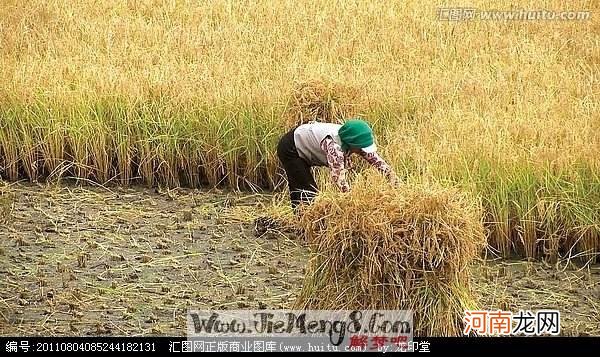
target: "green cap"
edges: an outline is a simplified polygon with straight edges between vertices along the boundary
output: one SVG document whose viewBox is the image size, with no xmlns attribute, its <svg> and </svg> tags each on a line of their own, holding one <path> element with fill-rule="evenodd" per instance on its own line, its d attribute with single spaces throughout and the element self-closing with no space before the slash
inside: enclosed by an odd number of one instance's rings
<svg viewBox="0 0 600 357">
<path fill-rule="evenodd" d="M 367 123 L 360 119 L 352 119 L 345 122 L 339 130 L 338 134 L 342 143 L 342 149 L 346 151 L 351 148 L 357 148 L 361 149 L 365 152 L 369 153 L 377 151 L 374 143 L 373 132 Z"/>
</svg>

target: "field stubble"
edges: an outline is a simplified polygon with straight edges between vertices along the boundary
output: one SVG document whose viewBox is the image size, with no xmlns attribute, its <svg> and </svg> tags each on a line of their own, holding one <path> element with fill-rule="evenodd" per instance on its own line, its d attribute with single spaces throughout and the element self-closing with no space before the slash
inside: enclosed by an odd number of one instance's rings
<svg viewBox="0 0 600 357">
<path fill-rule="evenodd" d="M 272 231 L 259 238 L 254 236 L 251 221 L 273 203 L 271 195 L 245 195 L 216 190 L 206 191 L 179 189 L 150 193 L 145 190 L 129 188 L 86 188 L 13 184 L 10 188 L 13 208 L 9 223 L 0 227 L 0 272 L 4 278 L 0 280 L 0 335 L 183 335 L 185 331 L 185 312 L 189 309 L 240 309 L 291 308 L 302 286 L 309 251 L 303 242 L 294 236 Z M 560 265 L 520 261 L 490 260 L 477 262 L 472 268 L 472 283 L 483 308 L 509 310 L 559 309 L 562 314 L 562 332 L 567 335 L 600 335 L 600 268 L 592 265 L 580 269 L 563 260 Z"/>
</svg>

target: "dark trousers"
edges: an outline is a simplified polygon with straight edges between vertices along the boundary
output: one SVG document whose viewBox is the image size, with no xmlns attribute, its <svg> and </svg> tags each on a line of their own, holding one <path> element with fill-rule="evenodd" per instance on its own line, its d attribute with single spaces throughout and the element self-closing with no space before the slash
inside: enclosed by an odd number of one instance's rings
<svg viewBox="0 0 600 357">
<path fill-rule="evenodd" d="M 294 134 L 295 128 L 284 135 L 280 140 L 278 144 L 277 151 L 278 157 L 286 173 L 289 187 L 292 208 L 296 209 L 300 203 L 310 203 L 314 198 L 318 190 L 315 180 L 311 172 L 310 165 L 303 159 L 299 155 L 296 148 L 294 140 Z"/>
</svg>

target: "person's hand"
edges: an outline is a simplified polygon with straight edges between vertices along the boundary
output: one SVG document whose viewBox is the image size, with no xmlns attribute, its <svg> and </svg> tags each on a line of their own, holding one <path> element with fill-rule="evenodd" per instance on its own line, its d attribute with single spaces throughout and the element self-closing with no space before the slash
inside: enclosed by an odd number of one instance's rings
<svg viewBox="0 0 600 357">
<path fill-rule="evenodd" d="M 399 188 L 401 183 L 401 181 L 399 177 L 397 175 L 393 174 L 392 174 L 390 178 L 390 184 L 395 188 Z"/>
</svg>

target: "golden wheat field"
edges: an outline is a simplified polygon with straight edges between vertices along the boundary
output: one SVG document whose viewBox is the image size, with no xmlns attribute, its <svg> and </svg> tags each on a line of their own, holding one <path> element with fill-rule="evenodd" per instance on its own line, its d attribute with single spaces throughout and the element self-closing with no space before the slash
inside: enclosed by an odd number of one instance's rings
<svg viewBox="0 0 600 357">
<path fill-rule="evenodd" d="M 599 22 L 596 15 L 585 21 L 438 21 L 436 2 L 321 1 L 317 2 L 271 1 L 11 1 L 0 4 L 0 175 L 8 180 L 71 177 L 103 183 L 139 183 L 192 186 L 223 184 L 242 189 L 274 188 L 283 182 L 273 150 L 290 117 L 313 109 L 314 100 L 324 107 L 318 118 L 339 119 L 362 114 L 374 127 L 385 156 L 404 177 L 426 177 L 466 187 L 486 200 L 491 242 L 504 256 L 512 251 L 527 257 L 575 255 L 589 259 L 598 253 L 599 151 Z M 499 1 L 494 8 L 599 10 L 597 1 Z M 318 83 L 313 102 L 298 100 L 298 90 Z M 475 1 L 472 6 L 489 10 L 487 2 Z"/>
<path fill-rule="evenodd" d="M 228 206 L 204 220 L 203 203 L 179 199 L 194 215 L 180 223 L 182 211 L 173 207 L 163 223 L 152 222 L 146 232 L 143 222 L 157 212 L 143 214 L 143 203 L 154 200 L 136 191 L 125 191 L 141 211 L 130 212 L 118 202 L 119 190 L 137 190 L 145 186 L 164 192 L 199 189 L 232 190 L 243 197 L 286 191 L 286 181 L 275 152 L 278 140 L 292 125 L 314 119 L 336 122 L 359 116 L 372 124 L 380 151 L 404 183 L 457 190 L 481 206 L 483 232 L 489 245 L 484 257 L 528 259 L 546 267 L 585 266 L 588 278 L 551 275 L 574 290 L 572 296 L 563 295 L 543 301 L 546 307 L 559 300 L 569 305 L 581 289 L 584 322 L 574 320 L 569 334 L 596 330 L 595 273 L 589 272 L 600 253 L 600 3 L 593 0 L 528 0 L 471 1 L 467 6 L 485 10 L 542 9 L 557 11 L 588 11 L 592 16 L 582 20 L 495 20 L 441 21 L 439 9 L 463 6 L 435 1 L 336 1 L 48 0 L 4 0 L 0 2 L 0 182 L 0 212 L 2 216 L 3 256 L 13 240 L 21 253 L 8 257 L 2 269 L 12 277 L 3 283 L 8 292 L 23 277 L 44 294 L 45 268 L 8 263 L 41 254 L 46 241 L 77 239 L 77 250 L 62 253 L 51 248 L 64 264 L 75 264 L 75 272 L 63 269 L 61 274 L 80 277 L 53 283 L 103 292 L 80 301 L 106 303 L 119 294 L 125 294 L 109 332 L 165 333 L 182 326 L 174 315 L 190 301 L 219 308 L 239 294 L 238 307 L 254 306 L 262 295 L 271 307 L 290 307 L 293 296 L 285 292 L 300 285 L 304 252 L 298 242 L 285 240 L 286 247 L 252 240 L 258 258 L 276 265 L 256 268 L 262 272 L 250 293 L 237 291 L 246 275 L 235 270 L 245 260 L 237 241 L 223 257 L 227 269 L 209 262 L 205 266 L 216 271 L 212 283 L 222 296 L 211 297 L 166 291 L 170 302 L 147 300 L 147 310 L 130 310 L 128 299 L 133 284 L 165 287 L 150 274 L 130 282 L 129 262 L 167 274 L 175 268 L 186 279 L 198 279 L 197 272 L 186 267 L 196 258 L 194 237 L 174 260 L 154 256 L 175 242 L 153 242 L 171 235 L 185 237 L 199 229 L 195 224 L 207 225 L 216 243 L 250 225 L 251 219 L 283 207 L 255 204 L 230 214 Z M 17 306 L 2 314 L 12 327 L 24 315 L 19 333 L 106 333 L 106 326 L 59 318 L 59 324 L 37 325 L 41 316 L 55 316 L 57 307 L 41 304 L 33 310 Z M 66 219 L 66 210 L 78 210 L 74 191 L 93 214 L 97 202 L 112 202 L 107 214 L 124 213 L 105 230 L 99 230 L 100 249 Z M 85 270 L 86 251 L 124 249 L 128 241 L 116 227 L 124 225 L 157 245 L 156 249 L 133 248 L 114 260 L 102 254 L 98 261 L 117 271 L 118 279 L 94 280 L 99 271 Z M 494 265 L 477 285 L 492 289 L 485 306 L 522 308 L 499 298 L 495 286 L 509 283 L 514 276 Z M 55 195 L 39 187 L 12 183 L 18 181 L 67 185 Z M 30 290 L 16 300 L 1 296 L 12 305 L 31 301 Z M 278 284 L 268 294 L 258 291 L 271 280 Z M 160 319 L 140 315 L 155 306 Z M 328 187 L 328 172 L 319 172 L 319 182 Z M 26 227 L 28 239 L 19 238 L 18 226 Z M 132 326 L 120 325 L 121 311 Z M 86 230 L 97 231 L 98 226 L 86 221 Z M 101 187 L 90 191 L 71 184 Z M 540 296 L 532 294 L 526 302 L 540 301 Z M 531 267 L 523 275 L 534 281 Z M 68 307 L 73 318 L 80 307 Z M 528 284 L 524 289 L 549 290 Z M 358 171 L 367 169 L 357 161 Z"/>
</svg>

